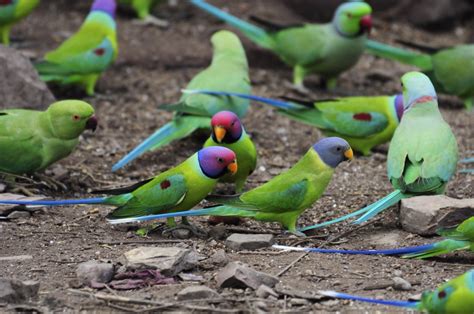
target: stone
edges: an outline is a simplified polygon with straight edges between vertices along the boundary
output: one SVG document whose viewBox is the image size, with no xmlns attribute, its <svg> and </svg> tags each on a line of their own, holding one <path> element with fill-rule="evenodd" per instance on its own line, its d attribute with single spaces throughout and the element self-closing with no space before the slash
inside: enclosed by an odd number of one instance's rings
<svg viewBox="0 0 474 314">
<path fill-rule="evenodd" d="M 230 262 L 230 258 L 228 257 L 226 253 L 223 249 L 218 249 L 209 259 L 209 261 L 214 265 L 219 266 L 223 266 Z"/>
<path fill-rule="evenodd" d="M 201 286 L 190 286 L 185 288 L 179 292 L 178 291 L 177 298 L 179 300 L 183 300 L 204 299 L 215 299 L 220 298 L 220 295 L 214 290 L 206 286 L 199 285 Z"/>
<path fill-rule="evenodd" d="M 311 303 L 307 300 L 302 298 L 292 298 L 289 302 L 290 305 L 293 306 L 305 306 L 310 304 Z"/>
<path fill-rule="evenodd" d="M 240 262 L 230 262 L 217 274 L 216 278 L 218 286 L 222 288 L 240 288 L 244 289 L 248 287 L 256 290 L 259 286 L 263 284 L 269 287 L 273 287 L 280 281 L 277 277 L 261 272 L 255 270 L 244 264 Z"/>
<path fill-rule="evenodd" d="M 39 282 L 30 280 L 26 281 L 21 281 L 12 279 L 4 278 L 0 278 L 0 302 L 11 303 L 20 303 L 25 301 L 33 297 L 37 296 L 40 286 Z"/>
<path fill-rule="evenodd" d="M 0 75 L 3 79 L 0 82 L 0 109 L 11 108 L 21 108 L 44 109 L 56 100 L 44 82 L 41 81 L 37 73 L 29 59 L 28 59 L 16 50 L 12 48 L 6 47 L 0 45 Z"/>
<path fill-rule="evenodd" d="M 158 269 L 164 276 L 174 276 L 185 270 L 190 270 L 196 267 L 198 263 L 198 255 L 190 249 L 175 247 L 138 247 L 124 254 L 126 259 L 127 269 L 137 270 L 146 269 Z"/>
<path fill-rule="evenodd" d="M 394 283 L 392 286 L 395 290 L 404 291 L 408 291 L 412 289 L 412 287 L 411 283 L 404 279 L 400 277 L 393 277 L 392 279 Z"/>
<path fill-rule="evenodd" d="M 79 264 L 76 270 L 76 275 L 78 279 L 81 284 L 89 286 L 94 283 L 107 283 L 111 281 L 114 275 L 114 265 L 109 263 L 102 263 L 92 260 Z"/>
<path fill-rule="evenodd" d="M 456 199 L 443 195 L 434 195 L 432 196 L 420 196 L 404 199 L 401 202 L 400 217 L 401 224 L 404 230 L 413 233 L 426 236 L 435 234 L 439 222 L 444 219 L 447 215 L 456 210 L 468 208 L 474 208 L 474 199 Z"/>
<path fill-rule="evenodd" d="M 271 288 L 263 284 L 259 286 L 256 291 L 256 295 L 257 297 L 265 299 L 271 296 L 278 298 L 279 295 Z"/>
<path fill-rule="evenodd" d="M 243 234 L 235 233 L 231 235 L 226 239 L 226 246 L 236 251 L 245 250 L 255 250 L 257 249 L 271 246 L 274 242 L 274 236 L 270 234 Z"/>
<path fill-rule="evenodd" d="M 31 214 L 27 211 L 13 211 L 6 217 L 9 219 L 25 219 L 30 218 Z"/>
</svg>

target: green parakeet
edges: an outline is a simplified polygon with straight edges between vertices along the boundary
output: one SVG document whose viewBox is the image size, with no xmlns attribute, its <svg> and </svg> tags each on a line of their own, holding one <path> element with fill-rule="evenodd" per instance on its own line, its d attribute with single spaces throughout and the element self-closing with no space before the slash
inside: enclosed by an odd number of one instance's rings
<svg viewBox="0 0 474 314">
<path fill-rule="evenodd" d="M 2 44 L 8 46 L 10 42 L 10 31 L 12 26 L 20 20 L 29 15 L 35 7 L 39 4 L 39 0 L 4 0 L 0 2 L 0 35 L 1 33 Z"/>
<path fill-rule="evenodd" d="M 35 64 L 42 80 L 49 82 L 52 81 L 62 85 L 75 84 L 82 86 L 88 95 L 93 95 L 96 83 L 101 75 L 113 62 L 116 58 L 118 53 L 118 46 L 116 32 L 116 23 L 114 19 L 116 7 L 115 0 L 95 0 L 92 6 L 91 11 L 84 22 L 79 31 L 65 41 L 56 49 L 46 54 L 43 61 Z"/>
<path fill-rule="evenodd" d="M 318 293 L 329 297 L 366 302 L 376 304 L 407 308 L 420 311 L 427 312 L 433 314 L 465 314 L 474 312 L 474 268 L 460 276 L 450 280 L 432 291 L 424 291 L 420 301 L 398 301 L 374 299 L 365 297 L 346 294 L 333 291 L 318 291 Z"/>
<path fill-rule="evenodd" d="M 366 35 L 370 30 L 372 24 L 370 15 L 372 10 L 368 3 L 355 1 L 340 5 L 334 15 L 332 22 L 325 24 L 308 24 L 281 26 L 264 21 L 267 30 L 237 18 L 201 0 L 191 0 L 191 3 L 214 16 L 237 28 L 247 37 L 259 46 L 270 50 L 280 57 L 285 63 L 293 67 L 293 81 L 296 86 L 302 87 L 305 76 L 312 73 L 316 73 L 322 76 L 326 81 L 328 88 L 334 88 L 339 75 L 356 64 L 365 49 Z"/>
<path fill-rule="evenodd" d="M 438 108 L 437 96 L 434 88 L 429 78 L 421 72 L 407 72 L 401 79 L 403 90 L 405 112 L 399 126 L 396 130 L 390 144 L 387 161 L 387 170 L 390 181 L 395 190 L 387 196 L 376 202 L 355 212 L 327 222 L 303 228 L 302 231 L 323 227 L 356 216 L 361 216 L 355 223 L 362 223 L 404 198 L 420 195 L 439 194 L 444 193 L 446 185 L 456 171 L 458 156 L 458 151 L 456 139 L 448 124 L 444 120 Z"/>
<path fill-rule="evenodd" d="M 296 223 L 299 216 L 316 201 L 320 198 L 331 179 L 335 169 L 340 163 L 353 157 L 353 153 L 348 143 L 340 138 L 333 137 L 320 140 L 289 170 L 277 176 L 263 185 L 237 196 L 219 196 L 206 198 L 221 205 L 197 210 L 138 217 L 133 219 L 142 221 L 180 216 L 226 216 L 249 217 L 261 221 L 278 222 L 290 232 L 301 235 L 296 229 Z"/>
<path fill-rule="evenodd" d="M 403 255 L 404 258 L 412 258 L 423 259 L 437 256 L 460 250 L 469 250 L 474 252 L 474 217 L 471 217 L 462 222 L 457 228 L 440 229 L 436 232 L 447 238 L 445 240 L 439 241 L 432 244 L 394 249 L 368 250 L 347 250 L 329 249 L 311 248 L 295 247 L 279 245 L 275 245 L 272 247 L 284 250 L 289 250 L 310 252 L 319 253 L 331 253 L 355 255 Z"/>
<path fill-rule="evenodd" d="M 18 175 L 25 174 L 32 174 L 46 168 L 55 162 L 68 156 L 74 150 L 78 143 L 79 137 L 86 128 L 94 130 L 97 126 L 97 121 L 94 115 L 94 109 L 86 102 L 75 100 L 65 100 L 54 103 L 45 111 L 39 111 L 20 109 L 9 109 L 0 111 L 0 171 Z"/>
<path fill-rule="evenodd" d="M 402 95 L 386 96 L 352 97 L 340 98 L 310 102 L 288 98 L 287 101 L 266 98 L 258 96 L 216 91 L 192 90 L 186 90 L 187 93 L 215 95 L 228 97 L 235 96 L 267 104 L 280 110 L 279 112 L 295 120 L 321 129 L 326 136 L 334 136 L 344 138 L 354 150 L 368 156 L 374 146 L 389 142 L 404 112 Z"/>
<path fill-rule="evenodd" d="M 238 116 L 234 113 L 230 111 L 222 111 L 215 114 L 211 120 L 212 133 L 209 139 L 205 142 L 204 147 L 215 146 L 222 146 L 230 149 L 236 154 L 239 167 L 238 171 L 234 175 L 229 174 L 221 178 L 220 181 L 225 182 L 231 182 L 235 183 L 235 189 L 237 193 L 241 193 L 243 191 L 247 177 L 254 171 L 257 163 L 257 154 L 255 146 L 250 137 L 246 132 Z"/>
<path fill-rule="evenodd" d="M 150 16 L 150 12 L 153 8 L 155 6 L 159 3 L 163 1 L 161 0 L 118 0 L 118 3 L 121 4 L 130 6 L 136 13 L 138 17 L 139 18 L 143 20 L 149 16 Z"/>
<path fill-rule="evenodd" d="M 472 109 L 474 102 L 474 45 L 460 45 L 448 48 L 440 49 L 436 49 L 425 47 L 418 45 L 412 45 L 427 51 L 424 53 L 419 53 L 377 42 L 369 40 L 367 43 L 367 51 L 377 56 L 383 57 L 419 67 L 421 71 L 428 75 L 438 92 L 455 95 L 461 98 L 464 102 L 467 109 Z"/>
<path fill-rule="evenodd" d="M 193 95 L 183 94 L 178 103 L 159 107 L 162 109 L 174 112 L 173 120 L 166 124 L 146 139 L 113 166 L 112 170 L 116 171 L 148 151 L 154 150 L 166 145 L 175 140 L 188 136 L 198 129 L 209 129 L 213 115 L 220 111 L 226 110 L 234 112 L 240 118 L 246 114 L 250 101 L 236 97 L 225 98 L 205 95 Z M 240 41 L 236 35 L 228 31 L 219 31 L 212 36 L 211 40 L 214 51 L 212 62 L 210 66 L 196 75 L 189 83 L 187 89 L 217 89 L 231 92 L 250 93 L 251 89 L 250 80 L 248 74 L 248 66 L 245 52 Z"/>
<path fill-rule="evenodd" d="M 162 173 L 152 178 L 128 187 L 112 190 L 96 191 L 112 196 L 104 197 L 72 200 L 36 201 L 0 201 L 1 204 L 35 205 L 57 206 L 81 204 L 99 204 L 115 206 L 117 208 L 106 217 L 110 222 L 119 221 L 135 221 L 133 217 L 161 213 L 188 210 L 197 204 L 213 190 L 219 178 L 228 173 L 234 173 L 238 170 L 235 154 L 229 149 L 222 147 L 208 147 L 200 150 L 181 164 Z M 175 226 L 174 218 L 170 218 L 167 224 L 171 227 Z"/>
</svg>

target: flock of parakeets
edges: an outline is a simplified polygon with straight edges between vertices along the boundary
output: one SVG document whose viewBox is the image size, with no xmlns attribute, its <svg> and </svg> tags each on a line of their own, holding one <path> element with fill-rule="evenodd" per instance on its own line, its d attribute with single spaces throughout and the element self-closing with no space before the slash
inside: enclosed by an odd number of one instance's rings
<svg viewBox="0 0 474 314">
<path fill-rule="evenodd" d="M 273 52 L 293 68 L 293 83 L 302 90 L 305 76 L 318 73 L 330 89 L 335 87 L 338 75 L 352 67 L 365 51 L 419 67 L 422 72 L 408 72 L 401 79 L 403 93 L 389 96 L 349 97 L 310 102 L 291 99 L 273 99 L 252 95 L 246 53 L 238 37 L 230 31 L 219 31 L 212 36 L 213 56 L 211 64 L 191 80 L 176 103 L 163 105 L 159 108 L 174 113 L 173 119 L 150 136 L 112 167 L 115 172 L 146 152 L 156 150 L 199 129 L 209 129 L 211 134 L 204 147 L 179 165 L 149 179 L 129 187 L 96 192 L 110 196 L 72 200 L 30 201 L 3 200 L 0 204 L 41 205 L 101 204 L 116 207 L 106 218 L 111 223 L 137 222 L 166 218 L 168 227 L 176 227 L 175 217 L 182 217 L 183 223 L 189 225 L 186 216 L 230 216 L 247 217 L 260 221 L 278 222 L 291 233 L 304 236 L 303 231 L 322 227 L 357 216 L 355 223 L 363 223 L 402 199 L 419 195 L 442 194 L 456 169 L 458 150 L 455 137 L 439 111 L 435 88 L 442 92 L 459 96 L 470 110 L 473 104 L 474 90 L 474 45 L 464 45 L 438 50 L 411 44 L 425 52 L 419 53 L 390 46 L 366 39 L 371 27 L 371 8 L 367 3 L 354 1 L 340 5 L 330 23 L 281 26 L 258 18 L 253 19 L 260 27 L 235 17 L 201 0 L 189 0 L 192 4 L 235 27 L 256 44 Z M 34 174 L 72 153 L 82 132 L 97 127 L 94 109 L 83 101 L 67 100 L 54 103 L 44 112 L 14 109 L 0 111 L 0 171 L 9 175 Z M 42 79 L 62 85 L 76 84 L 82 87 L 88 95 L 93 95 L 99 76 L 114 62 L 118 52 L 115 16 L 116 0 L 95 0 L 89 14 L 79 30 L 35 65 Z M 298 229 L 296 225 L 300 215 L 320 198 L 330 181 L 336 167 L 342 162 L 354 158 L 352 149 L 369 156 L 372 148 L 391 140 L 387 160 L 388 177 L 394 189 L 389 195 L 357 211 L 330 221 Z M 246 179 L 257 166 L 257 149 L 240 121 L 247 113 L 250 101 L 268 104 L 287 117 L 316 127 L 328 136 L 315 143 L 293 167 L 254 189 L 244 192 Z M 334 297 L 404 307 L 436 313 L 474 313 L 474 269 L 430 292 L 425 292 L 419 302 L 385 301 L 326 291 L 320 293 Z M 427 258 L 459 250 L 474 250 L 474 217 L 470 217 L 456 227 L 438 231 L 446 239 L 432 244 L 389 250 L 336 250 L 274 246 L 280 249 L 324 253 L 397 255 L 407 258 Z M 0 0 L 0 30 L 3 44 L 8 45 L 10 28 L 35 8 L 40 0 Z M 141 19 L 146 19 L 159 0 L 117 0 L 122 5 L 130 5 Z M 218 181 L 235 183 L 236 196 L 210 195 Z M 190 210 L 204 199 L 218 204 L 212 207 Z"/>
</svg>

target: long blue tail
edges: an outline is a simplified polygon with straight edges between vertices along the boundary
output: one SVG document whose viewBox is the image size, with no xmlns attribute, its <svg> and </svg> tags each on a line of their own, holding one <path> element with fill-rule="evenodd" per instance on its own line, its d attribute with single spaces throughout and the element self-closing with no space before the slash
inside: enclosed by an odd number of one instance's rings
<svg viewBox="0 0 474 314">
<path fill-rule="evenodd" d="M 301 105 L 294 103 L 258 96 L 239 93 L 227 92 L 218 91 L 204 90 L 182 90 L 183 93 L 192 94 L 202 94 L 220 96 L 226 96 L 228 97 L 233 96 L 251 100 L 267 104 L 271 106 L 279 109 L 288 110 L 297 109 L 295 110 L 301 109 L 305 109 L 305 107 Z"/>
<path fill-rule="evenodd" d="M 368 209 L 366 213 L 355 221 L 353 222 L 356 224 L 360 224 L 370 219 L 382 211 L 397 203 L 402 199 L 406 197 L 400 190 L 395 190 L 395 191 L 386 196 L 379 201 L 373 204 L 366 207 Z"/>
<path fill-rule="evenodd" d="M 258 27 L 250 23 L 240 19 L 230 14 L 223 11 L 216 7 L 209 4 L 202 0 L 191 0 L 190 2 L 194 5 L 214 16 L 224 21 L 230 25 L 237 28 L 247 36 L 251 40 L 260 46 L 266 48 L 271 49 L 273 45 L 273 41 L 264 29 Z"/>
<path fill-rule="evenodd" d="M 45 200 L 31 201 L 11 200 L 13 201 L 5 200 L 0 200 L 0 204 L 11 205 L 25 205 L 34 206 L 38 205 L 43 206 L 57 206 L 68 205 L 91 204 L 102 204 L 107 201 L 108 197 L 103 197 L 101 198 L 78 199 L 72 200 L 49 200 L 51 201 Z"/>
<path fill-rule="evenodd" d="M 472 158 L 466 158 L 461 160 L 460 163 L 474 163 L 474 157 L 470 157 Z"/>
<path fill-rule="evenodd" d="M 166 124 L 146 139 L 125 156 L 112 167 L 112 171 L 116 171 L 120 169 L 143 154 L 148 151 L 153 150 L 168 144 L 173 141 L 188 136 L 196 130 L 196 129 L 210 126 L 210 117 L 182 116 Z"/>
<path fill-rule="evenodd" d="M 295 251 L 300 251 L 316 253 L 331 254 L 337 254 L 360 255 L 402 255 L 416 253 L 421 253 L 425 251 L 433 249 L 435 247 L 434 244 L 430 244 L 426 245 L 416 246 L 411 247 L 401 248 L 396 249 L 374 250 L 349 250 L 327 249 L 312 248 L 296 247 L 280 245 L 273 245 L 273 248 L 284 250 Z"/>
<path fill-rule="evenodd" d="M 332 291 L 318 291 L 318 294 L 335 298 L 345 299 L 350 300 L 376 304 L 392 306 L 416 309 L 420 306 L 420 301 L 408 301 L 386 300 L 380 300 L 364 297 L 358 296 Z"/>
</svg>

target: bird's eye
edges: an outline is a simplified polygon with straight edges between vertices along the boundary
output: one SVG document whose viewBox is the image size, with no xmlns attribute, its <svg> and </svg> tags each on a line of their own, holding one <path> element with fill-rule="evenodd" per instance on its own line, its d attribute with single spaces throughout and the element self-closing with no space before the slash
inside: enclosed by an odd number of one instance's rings
<svg viewBox="0 0 474 314">
<path fill-rule="evenodd" d="M 72 119 L 75 121 L 76 121 L 80 120 L 80 116 L 78 115 L 73 115 Z"/>
<path fill-rule="evenodd" d="M 352 14 L 350 13 L 348 13 L 346 14 L 348 18 L 352 18 Z"/>
<path fill-rule="evenodd" d="M 234 126 L 236 122 L 237 121 L 233 121 L 231 124 L 231 126 Z"/>
<path fill-rule="evenodd" d="M 219 157 L 218 159 L 217 157 L 217 161 L 220 163 L 223 163 L 225 161 L 223 159 Z"/>
<path fill-rule="evenodd" d="M 341 147 L 337 147 L 336 149 L 338 152 L 341 151 Z"/>
<path fill-rule="evenodd" d="M 441 290 L 438 294 L 438 298 L 441 299 L 445 298 L 446 296 L 446 292 L 443 290 Z"/>
</svg>

